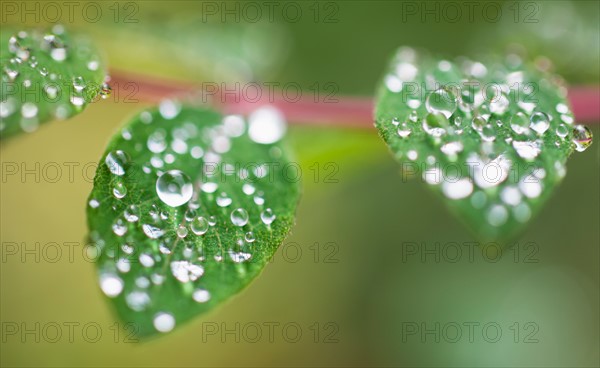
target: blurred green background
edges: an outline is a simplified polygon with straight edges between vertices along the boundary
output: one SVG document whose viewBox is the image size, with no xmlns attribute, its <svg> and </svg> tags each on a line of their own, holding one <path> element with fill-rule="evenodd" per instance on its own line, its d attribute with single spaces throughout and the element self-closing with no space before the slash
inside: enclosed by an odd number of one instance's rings
<svg viewBox="0 0 600 368">
<path fill-rule="evenodd" d="M 468 254 L 475 239 L 419 181 L 403 182 L 398 167 L 373 129 L 292 126 L 288 138 L 303 169 L 303 194 L 295 228 L 272 263 L 248 289 L 221 308 L 171 334 L 147 343 L 125 343 L 127 333 L 114 328 L 115 319 L 96 284 L 95 267 L 81 256 L 86 229 L 84 211 L 94 169 L 87 165 L 97 162 L 109 138 L 124 120 L 148 104 L 110 100 L 93 103 L 84 113 L 70 120 L 45 125 L 36 132 L 2 142 L 1 225 L 2 257 L 0 280 L 2 333 L 1 366 L 297 366 L 599 366 L 600 204 L 600 147 L 597 143 L 569 161 L 567 176 L 545 208 L 504 256 L 496 259 L 489 245 Z M 501 52 L 509 42 L 520 42 L 532 55 L 546 54 L 572 85 L 599 85 L 599 3 L 595 1 L 496 2 L 504 11 L 497 21 L 492 8 L 484 17 L 484 2 L 478 3 L 471 22 L 465 3 L 458 3 L 462 13 L 455 23 L 443 15 L 443 2 L 358 1 L 336 2 L 295 1 L 302 14 L 294 23 L 281 12 L 285 3 L 279 3 L 270 22 L 263 2 L 256 2 L 264 13 L 257 23 L 250 12 L 220 20 L 224 6 L 244 12 L 245 2 L 217 2 L 217 15 L 207 15 L 206 2 L 180 1 L 117 2 L 117 16 L 112 2 L 99 3 L 104 15 L 92 24 L 77 10 L 73 22 L 62 20 L 63 25 L 89 34 L 105 52 L 110 68 L 194 83 L 230 81 L 297 82 L 310 94 L 312 85 L 333 82 L 340 88 L 336 95 L 371 96 L 392 51 L 402 44 L 415 45 L 450 55 Z M 31 169 L 39 162 L 39 183 L 32 174 L 6 176 L 6 163 L 17 163 Z M 33 250 L 38 242 L 40 259 L 24 254 L 23 247 Z M 24 23 L 39 26 L 49 19 L 28 17 Z M 21 20 L 4 12 L 3 21 L 15 24 Z M 69 242 L 76 243 L 72 262 L 67 253 Z M 18 243 L 22 250 L 14 256 L 8 244 Z M 56 242 L 62 250 L 62 257 L 54 263 Z M 60 325 L 61 337 L 52 343 L 56 324 Z M 422 329 L 434 330 L 438 326 L 439 342 L 434 332 L 421 336 Z M 54 176 L 58 165 L 62 176 L 55 182 L 46 179 Z M 67 334 L 69 322 L 75 323 L 72 340 Z M 434 9 L 434 14 L 421 18 L 424 8 Z M 102 332 L 97 342 L 86 341 L 94 338 L 97 327 Z M 335 182 L 324 181 L 333 168 Z M 16 325 L 20 329 L 14 336 L 6 330 Z M 539 21 L 524 24 L 526 14 Z M 466 323 L 475 326 L 470 340 Z M 598 137 L 598 122 L 589 122 Z M 256 324 L 263 334 L 255 341 Z M 218 332 L 210 335 L 206 330 L 217 326 Z M 275 326 L 270 339 L 267 323 Z M 416 326 L 419 330 L 415 335 L 406 332 Z M 457 258 L 455 244 L 464 251 Z M 302 336 L 293 343 L 298 327 Z M 138 23 L 124 23 L 127 16 Z M 315 180 L 316 163 L 321 176 Z M 463 335 L 456 339 L 456 325 Z"/>
</svg>

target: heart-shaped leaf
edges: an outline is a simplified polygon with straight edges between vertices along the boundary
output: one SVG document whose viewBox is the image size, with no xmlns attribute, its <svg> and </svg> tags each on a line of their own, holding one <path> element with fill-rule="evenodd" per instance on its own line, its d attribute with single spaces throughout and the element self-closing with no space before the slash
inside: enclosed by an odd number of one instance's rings
<svg viewBox="0 0 600 368">
<path fill-rule="evenodd" d="M 207 312 L 241 290 L 257 276 L 282 242 L 293 224 L 299 194 L 298 169 L 291 161 L 280 141 L 285 131 L 285 123 L 279 111 L 267 107 L 256 110 L 246 119 L 236 115 L 223 116 L 211 110 L 183 106 L 167 99 L 158 109 L 142 112 L 123 128 L 110 142 L 97 170 L 87 212 L 91 240 L 99 254 L 97 262 L 100 288 L 113 302 L 121 319 L 136 324 L 140 337 L 168 331 L 197 315 Z"/>
<path fill-rule="evenodd" d="M 65 119 L 81 111 L 98 96 L 106 97 L 110 92 L 110 87 L 104 83 L 106 73 L 97 50 L 86 39 L 73 37 L 61 26 L 54 26 L 51 31 L 3 29 L 0 33 L 1 68 L 0 115 L 0 137 L 5 138 L 23 132 L 35 131 L 41 124 L 56 118 Z"/>
<path fill-rule="evenodd" d="M 379 89 L 375 115 L 377 129 L 395 156 L 402 164 L 404 174 L 417 174 L 445 199 L 449 206 L 475 230 L 482 239 L 504 241 L 513 236 L 536 213 L 566 172 L 565 165 L 568 156 L 575 150 L 581 151 L 591 144 L 591 131 L 584 126 L 576 125 L 566 97 L 566 89 L 560 78 L 546 71 L 547 64 L 528 65 L 514 55 L 509 55 L 504 59 L 477 61 L 462 57 L 451 60 L 438 60 L 407 47 L 398 49 Z"/>
</svg>

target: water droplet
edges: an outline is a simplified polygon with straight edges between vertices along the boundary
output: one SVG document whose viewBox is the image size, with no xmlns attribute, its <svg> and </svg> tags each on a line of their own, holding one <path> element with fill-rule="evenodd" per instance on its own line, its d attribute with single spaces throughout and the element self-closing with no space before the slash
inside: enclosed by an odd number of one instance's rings
<svg viewBox="0 0 600 368">
<path fill-rule="evenodd" d="M 178 207 L 188 202 L 192 198 L 193 192 L 193 187 L 190 179 L 186 174 L 179 170 L 171 170 L 165 173 L 164 173 L 157 179 L 156 186 L 156 191 L 162 202 L 172 207 Z"/>
<path fill-rule="evenodd" d="M 247 195 L 251 195 L 255 193 L 256 189 L 252 184 L 246 183 L 245 183 L 242 188 L 243 193 Z"/>
<path fill-rule="evenodd" d="M 486 124 L 479 133 L 479 134 L 483 141 L 489 142 L 493 142 L 496 138 L 496 133 L 494 127 L 490 124 Z"/>
<path fill-rule="evenodd" d="M 263 211 L 262 212 L 260 216 L 263 223 L 267 225 L 270 225 L 276 218 L 276 216 L 271 208 L 268 208 Z"/>
<path fill-rule="evenodd" d="M 196 210 L 191 208 L 191 206 L 190 207 L 185 213 L 184 216 L 186 220 L 186 221 L 190 221 L 194 220 L 197 216 L 197 212 Z M 191 205 L 191 203 L 189 204 Z"/>
<path fill-rule="evenodd" d="M 201 266 L 192 264 L 188 261 L 173 261 L 170 265 L 173 276 L 182 283 L 186 283 L 191 281 L 195 281 L 202 276 L 204 272 L 204 268 Z"/>
<path fill-rule="evenodd" d="M 437 113 L 443 114 L 446 118 L 450 118 L 450 117 L 456 110 L 458 105 L 456 96 L 453 91 L 447 88 L 440 88 L 427 96 L 425 104 L 427 111 L 432 114 Z"/>
<path fill-rule="evenodd" d="M 531 160 L 535 158 L 540 154 L 541 150 L 538 143 L 529 141 L 513 141 L 512 143 L 513 147 L 516 151 L 519 156 L 527 160 Z"/>
<path fill-rule="evenodd" d="M 21 109 L 21 113 L 24 118 L 34 118 L 38 113 L 38 107 L 34 104 L 30 102 L 27 102 L 22 105 Z"/>
<path fill-rule="evenodd" d="M 245 209 L 241 208 L 234 209 L 231 213 L 230 217 L 233 224 L 240 227 L 245 226 L 248 222 L 249 217 L 248 213 Z"/>
<path fill-rule="evenodd" d="M 125 219 L 129 222 L 137 222 L 139 219 L 140 215 L 140 211 L 138 207 L 136 205 L 132 204 L 125 210 L 124 215 Z"/>
<path fill-rule="evenodd" d="M 215 226 L 217 222 L 217 217 L 213 215 L 208 217 L 208 222 L 210 226 Z"/>
<path fill-rule="evenodd" d="M 538 198 L 542 191 L 542 185 L 540 179 L 535 176 L 531 174 L 521 179 L 519 183 L 519 188 L 524 195 L 529 198 Z"/>
<path fill-rule="evenodd" d="M 219 207 L 225 207 L 229 206 L 232 202 L 232 200 L 230 197 L 229 198 L 225 192 L 223 192 L 216 198 L 216 202 Z"/>
<path fill-rule="evenodd" d="M 517 112 L 516 114 L 512 116 L 510 123 L 511 128 L 515 133 L 519 134 L 523 134 L 527 132 L 530 124 L 530 120 L 528 119 L 527 115 L 521 112 Z"/>
<path fill-rule="evenodd" d="M 88 62 L 87 65 L 88 70 L 93 71 L 94 71 L 98 70 L 99 66 L 99 61 L 95 60 L 92 60 Z"/>
<path fill-rule="evenodd" d="M 568 127 L 564 124 L 560 123 L 556 129 L 556 134 L 562 139 L 564 139 L 568 134 Z"/>
<path fill-rule="evenodd" d="M 191 222 L 190 227 L 193 233 L 197 235 L 202 235 L 206 233 L 208 231 L 209 227 L 209 223 L 207 219 L 201 216 L 196 218 Z"/>
<path fill-rule="evenodd" d="M 83 97 L 79 96 L 71 96 L 70 99 L 71 104 L 77 108 L 78 110 L 84 105 L 85 101 L 85 100 Z"/>
<path fill-rule="evenodd" d="M 141 265 L 148 268 L 154 266 L 155 262 L 151 255 L 144 253 L 142 253 L 139 257 L 139 261 Z"/>
<path fill-rule="evenodd" d="M 170 332 L 175 326 L 175 319 L 173 315 L 169 313 L 165 312 L 160 312 L 156 314 L 153 320 L 153 324 L 156 330 L 163 333 Z"/>
<path fill-rule="evenodd" d="M 113 298 L 117 296 L 122 292 L 124 285 L 123 280 L 115 274 L 111 273 L 104 273 L 100 275 L 100 285 L 101 289 L 107 297 Z"/>
<path fill-rule="evenodd" d="M 181 109 L 181 108 L 180 104 L 172 100 L 163 100 L 159 105 L 159 111 L 162 117 L 165 119 L 169 120 L 175 118 L 179 113 Z"/>
<path fill-rule="evenodd" d="M 98 208 L 100 204 L 100 202 L 99 201 L 95 199 L 91 199 L 88 204 L 92 208 Z"/>
<path fill-rule="evenodd" d="M 118 258 L 120 259 L 116 262 L 116 266 L 119 271 L 123 273 L 126 273 L 130 271 L 131 267 L 131 265 L 129 259 L 125 258 Z"/>
<path fill-rule="evenodd" d="M 287 127 L 283 116 L 277 109 L 270 107 L 264 107 L 258 109 L 249 115 L 249 127 L 248 134 L 251 140 L 257 143 L 264 144 L 271 144 L 277 142 L 284 136 Z"/>
<path fill-rule="evenodd" d="M 396 76 L 392 74 L 388 74 L 384 79 L 384 82 L 386 86 L 391 92 L 396 93 L 401 92 L 402 88 L 402 80 Z"/>
<path fill-rule="evenodd" d="M 491 114 L 492 113 L 498 115 L 503 115 L 508 109 L 509 105 L 509 101 L 505 94 L 504 93 L 500 93 L 491 100 L 489 106 Z"/>
<path fill-rule="evenodd" d="M 120 199 L 121 199 L 126 196 L 127 192 L 127 189 L 124 183 L 120 181 L 119 181 L 115 183 L 113 189 L 113 194 L 115 198 Z"/>
<path fill-rule="evenodd" d="M 112 92 L 112 88 L 109 84 L 105 83 L 103 83 L 100 90 L 100 95 L 102 99 L 106 99 L 110 96 Z"/>
<path fill-rule="evenodd" d="M 147 237 L 152 239 L 156 239 L 164 235 L 164 230 L 160 228 L 147 224 L 143 224 L 142 228 L 144 233 Z"/>
<path fill-rule="evenodd" d="M 578 152 L 582 152 L 586 150 L 592 143 L 593 136 L 591 130 L 587 126 L 581 125 L 575 125 L 573 128 L 573 140 L 572 140 L 575 145 L 575 147 Z"/>
<path fill-rule="evenodd" d="M 473 191 L 473 185 L 471 181 L 467 178 L 463 178 L 453 182 L 448 181 L 444 181 L 442 185 L 442 191 L 447 198 L 456 200 L 465 198 L 469 196 Z"/>
<path fill-rule="evenodd" d="M 463 144 L 459 141 L 455 141 L 453 142 L 449 142 L 441 146 L 440 150 L 445 154 L 451 156 L 457 155 L 458 153 L 462 152 L 463 148 Z"/>
<path fill-rule="evenodd" d="M 487 214 L 487 219 L 490 225 L 497 227 L 502 225 L 507 222 L 508 216 L 508 212 L 505 206 L 499 205 L 495 205 L 490 208 Z"/>
<path fill-rule="evenodd" d="M 178 237 L 180 238 L 184 238 L 186 237 L 188 233 L 188 229 L 182 224 L 180 224 L 177 229 L 176 232 Z"/>
<path fill-rule="evenodd" d="M 125 298 L 127 305 L 133 310 L 138 312 L 144 310 L 149 303 L 150 303 L 150 299 L 149 295 L 145 292 L 141 291 L 134 291 L 129 293 Z"/>
<path fill-rule="evenodd" d="M 398 127 L 397 131 L 398 135 L 402 138 L 406 138 L 407 137 L 411 134 L 411 130 L 407 123 L 405 122 L 404 122 Z"/>
<path fill-rule="evenodd" d="M 201 158 L 203 156 L 204 152 L 202 148 L 198 146 L 194 146 L 190 151 L 192 158 L 197 159 Z"/>
<path fill-rule="evenodd" d="M 44 43 L 43 44 L 43 48 L 49 51 L 52 58 L 56 61 L 60 62 L 64 61 L 67 57 L 67 51 L 66 47 L 63 42 L 58 36 L 51 34 L 46 34 L 43 39 Z"/>
<path fill-rule="evenodd" d="M 510 186 L 506 187 L 501 191 L 500 196 L 503 202 L 509 205 L 514 206 L 518 205 L 521 201 L 522 197 L 521 193 L 518 188 L 517 188 L 513 186 Z"/>
<path fill-rule="evenodd" d="M 151 134 L 148 138 L 147 142 L 147 146 L 150 151 L 154 153 L 160 153 L 164 151 L 167 147 L 166 137 L 166 133 L 162 130 L 157 130 Z"/>
<path fill-rule="evenodd" d="M 524 223 L 528 221 L 531 217 L 531 210 L 527 204 L 525 203 L 520 203 L 520 204 L 516 206 L 513 210 L 513 214 L 516 220 L 522 223 Z"/>
<path fill-rule="evenodd" d="M 192 296 L 195 301 L 199 303 L 204 303 L 209 301 L 210 299 L 210 294 L 207 290 L 203 289 L 198 289 L 193 292 Z"/>
<path fill-rule="evenodd" d="M 251 231 L 250 231 L 245 234 L 245 241 L 249 243 L 251 243 L 255 241 L 256 239 L 254 233 Z"/>
<path fill-rule="evenodd" d="M 112 151 L 108 153 L 105 159 L 105 163 L 111 173 L 118 176 L 123 176 L 125 173 L 125 167 L 130 163 L 130 158 L 127 153 L 121 150 L 115 150 L 117 151 Z"/>
<path fill-rule="evenodd" d="M 530 128 L 537 132 L 540 135 L 544 134 L 548 129 L 550 125 L 550 120 L 547 114 L 546 114 L 542 112 L 536 112 L 531 116 L 530 121 Z"/>
<path fill-rule="evenodd" d="M 201 189 L 203 192 L 208 193 L 214 193 L 218 188 L 218 184 L 213 182 L 206 182 L 202 184 Z"/>
<path fill-rule="evenodd" d="M 80 76 L 73 78 L 73 86 L 76 92 L 82 92 L 85 87 L 85 83 L 83 78 Z"/>
<path fill-rule="evenodd" d="M 483 116 L 479 115 L 477 116 L 475 116 L 472 121 L 471 126 L 473 129 L 479 132 L 481 132 L 486 125 L 487 125 L 487 121 Z"/>
<path fill-rule="evenodd" d="M 127 226 L 125 222 L 120 218 L 116 219 L 112 226 L 112 229 L 116 236 L 122 236 L 128 231 Z"/>
<path fill-rule="evenodd" d="M 422 126 L 426 133 L 434 137 L 439 137 L 446 133 L 446 128 L 450 125 L 445 115 L 441 113 L 429 113 L 423 121 Z"/>
</svg>

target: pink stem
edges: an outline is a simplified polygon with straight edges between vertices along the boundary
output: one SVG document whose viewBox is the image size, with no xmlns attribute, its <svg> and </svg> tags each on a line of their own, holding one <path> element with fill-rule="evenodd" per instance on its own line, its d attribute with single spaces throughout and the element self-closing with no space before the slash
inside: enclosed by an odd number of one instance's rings
<svg viewBox="0 0 600 368">
<path fill-rule="evenodd" d="M 373 126 L 373 99 L 363 97 L 346 97 L 334 98 L 332 102 L 314 101 L 312 96 L 301 98 L 297 103 L 276 96 L 270 101 L 267 93 L 263 93 L 263 97 L 257 101 L 248 101 L 242 96 L 228 92 L 221 94 L 217 90 L 208 95 L 208 101 L 226 113 L 236 113 L 243 114 L 249 112 L 262 105 L 270 104 L 280 109 L 289 121 L 296 124 L 313 125 L 328 125 L 366 128 Z M 127 72 L 111 70 L 111 85 L 121 89 L 118 96 L 125 96 L 131 93 L 133 84 L 137 85 L 138 89 L 132 98 L 155 103 L 165 98 L 172 97 L 184 98 L 191 95 L 198 89 L 197 85 L 185 82 L 179 82 Z M 576 86 L 569 89 L 569 97 L 575 117 L 577 121 L 597 124 L 600 120 L 600 86 Z"/>
</svg>

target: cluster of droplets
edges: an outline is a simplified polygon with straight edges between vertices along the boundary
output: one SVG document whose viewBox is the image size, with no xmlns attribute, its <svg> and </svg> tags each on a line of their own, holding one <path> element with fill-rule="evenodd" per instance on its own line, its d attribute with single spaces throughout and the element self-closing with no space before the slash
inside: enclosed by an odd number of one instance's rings
<svg viewBox="0 0 600 368">
<path fill-rule="evenodd" d="M 65 40 L 67 38 L 63 26 L 55 25 L 49 33 L 19 31 L 8 39 L 8 57 L 3 61 L 1 79 L 3 84 L 12 85 L 11 93 L 7 93 L 0 103 L 0 132 L 4 132 L 11 128 L 11 133 L 17 130 L 28 132 L 35 131 L 41 123 L 51 118 L 64 119 L 83 109 L 92 95 L 90 89 L 90 80 L 82 75 L 73 75 L 61 74 L 65 68 L 57 68 L 58 64 L 69 62 L 69 54 L 77 54 L 78 59 L 90 59 L 85 66 L 90 73 L 99 70 L 100 64 L 98 59 L 87 45 L 68 44 Z M 111 92 L 110 86 L 106 82 L 97 87 L 98 94 L 103 98 L 108 98 Z M 27 101 L 22 101 L 19 95 L 25 96 Z"/>
<path fill-rule="evenodd" d="M 419 60 L 416 52 L 409 48 L 401 48 L 383 82 L 387 90 L 383 97 L 403 106 L 404 115 L 393 117 L 388 122 L 394 138 L 390 142 L 398 151 L 398 155 L 412 161 L 421 160 L 425 166 L 422 178 L 431 185 L 439 185 L 442 193 L 451 200 L 468 200 L 475 208 L 486 211 L 487 222 L 495 228 L 503 225 L 512 218 L 519 222 L 526 222 L 532 214 L 528 202 L 541 196 L 545 180 L 557 180 L 565 175 L 564 161 L 559 158 L 555 160 L 552 174 L 546 172 L 538 163 L 541 154 L 547 150 L 555 152 L 572 148 L 579 152 L 585 150 L 592 143 L 592 133 L 586 126 L 574 125 L 573 115 L 568 106 L 561 102 L 544 110 L 531 97 L 531 83 L 527 81 L 522 61 L 514 55 L 506 59 L 510 61 L 508 68 L 496 65 L 489 69 L 481 62 L 461 59 L 456 63 L 443 60 L 424 71 L 418 69 L 428 61 Z M 545 79 L 538 81 L 557 100 L 564 100 L 564 87 L 555 83 L 555 79 L 546 73 L 541 73 Z M 413 94 L 415 86 L 405 87 L 408 82 L 419 84 L 422 90 L 427 91 L 423 106 Z M 515 168 L 515 161 L 530 164 L 532 170 L 515 176 L 509 175 Z M 460 175 L 449 174 L 443 170 L 448 163 L 465 165 Z M 503 80 L 503 83 L 488 83 L 484 81 Z M 467 143 L 470 151 L 464 150 Z"/>
<path fill-rule="evenodd" d="M 164 284 L 169 278 L 182 284 L 196 304 L 210 302 L 211 294 L 202 281 L 208 262 L 235 264 L 242 276 L 245 272 L 242 264 L 251 261 L 255 250 L 263 246 L 257 232 L 270 232 L 272 224 L 277 220 L 277 213 L 269 207 L 268 197 L 260 188 L 260 179 L 265 178 L 271 169 L 268 165 L 254 165 L 250 168 L 239 168 L 227 164 L 227 154 L 237 139 L 249 139 L 257 143 L 268 145 L 277 142 L 285 131 L 285 125 L 280 113 L 272 109 L 258 110 L 246 120 L 236 115 L 225 116 L 219 124 L 195 124 L 180 116 L 183 108 L 176 101 L 162 101 L 157 112 L 144 111 L 139 117 L 142 132 L 153 127 L 144 145 L 135 146 L 133 153 L 122 149 L 112 149 L 105 157 L 104 164 L 110 178 L 110 195 L 90 199 L 89 206 L 92 211 L 108 205 L 117 214 L 111 229 L 120 246 L 115 250 L 104 250 L 112 262 L 106 262 L 100 274 L 100 287 L 108 297 L 116 297 L 123 294 L 127 305 L 134 311 L 145 311 L 153 304 L 149 288 Z M 169 332 L 175 325 L 175 315 L 168 311 L 160 311 L 154 317 L 153 324 L 158 332 Z M 144 180 L 155 179 L 153 193 L 144 193 L 142 202 L 133 200 L 141 194 L 135 192 L 136 174 Z M 138 132 L 133 125 L 122 130 L 121 135 L 124 142 L 131 140 Z M 125 285 L 122 275 L 137 272 L 135 285 Z M 273 160 L 281 156 L 280 149 L 273 145 L 268 151 Z M 181 167 L 180 162 L 197 162 L 186 166 L 199 168 L 195 173 Z M 148 157 L 148 161 L 137 165 L 131 157 Z M 226 172 L 236 185 L 229 184 L 222 176 Z M 226 244 L 222 234 L 227 234 L 232 244 Z M 213 171 L 216 166 L 222 166 L 224 171 Z M 131 203 L 121 209 L 120 202 Z M 177 118 L 180 124 L 167 123 Z M 141 266 L 135 269 L 131 265 L 135 262 Z"/>
</svg>

